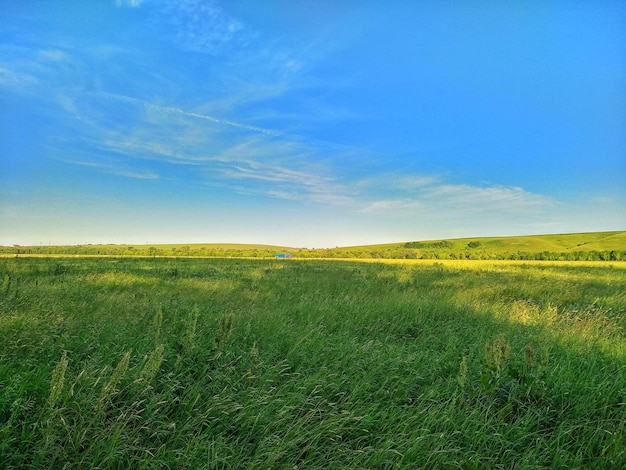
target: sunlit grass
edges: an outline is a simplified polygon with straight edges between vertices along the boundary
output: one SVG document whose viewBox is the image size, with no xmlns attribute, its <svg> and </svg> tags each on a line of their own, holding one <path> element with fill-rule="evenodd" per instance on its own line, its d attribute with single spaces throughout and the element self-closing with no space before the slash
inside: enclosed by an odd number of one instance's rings
<svg viewBox="0 0 626 470">
<path fill-rule="evenodd" d="M 0 460 L 6 468 L 333 468 L 423 467 L 515 468 L 620 468 L 626 466 L 626 296 L 626 270 L 606 264 L 430 261 L 375 262 L 152 259 L 33 259 L 0 259 Z"/>
<path fill-rule="evenodd" d="M 562 267 L 609 267 L 615 269 L 626 269 L 626 263 L 618 262 L 594 261 L 551 261 L 529 260 L 459 260 L 443 259 L 439 260 L 427 259 L 386 259 L 382 258 L 376 259 L 334 258 L 327 261 L 334 261 L 366 263 L 417 266 L 451 267 L 459 269 L 499 271 L 508 270 L 511 266 Z M 291 261 L 302 261 L 299 259 L 289 260 Z"/>
</svg>

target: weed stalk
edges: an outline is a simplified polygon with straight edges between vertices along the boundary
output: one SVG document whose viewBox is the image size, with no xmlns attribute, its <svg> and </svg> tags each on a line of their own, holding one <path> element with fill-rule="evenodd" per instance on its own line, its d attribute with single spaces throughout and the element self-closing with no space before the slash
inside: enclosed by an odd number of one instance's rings
<svg viewBox="0 0 626 470">
<path fill-rule="evenodd" d="M 127 351 L 117 365 L 113 372 L 110 380 L 103 386 L 97 406 L 101 408 L 107 399 L 113 394 L 114 394 L 118 386 L 125 374 L 128 368 L 131 351 Z"/>
<path fill-rule="evenodd" d="M 60 360 L 55 367 L 53 371 L 51 382 L 51 386 L 50 391 L 46 405 L 48 409 L 52 409 L 57 401 L 60 395 L 64 385 L 65 378 L 65 374 L 68 365 L 67 352 L 64 350 Z"/>
</svg>

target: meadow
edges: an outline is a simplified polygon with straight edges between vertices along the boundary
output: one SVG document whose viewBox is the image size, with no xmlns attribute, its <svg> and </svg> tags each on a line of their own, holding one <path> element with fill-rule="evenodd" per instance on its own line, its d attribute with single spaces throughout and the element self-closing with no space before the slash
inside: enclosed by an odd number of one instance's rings
<svg viewBox="0 0 626 470">
<path fill-rule="evenodd" d="M 177 468 L 626 468 L 626 263 L 601 264 L 530 262 L 378 262 L 311 260 L 116 258 L 18 258 L 0 258 L 0 460 L 3 468 Z"/>
</svg>

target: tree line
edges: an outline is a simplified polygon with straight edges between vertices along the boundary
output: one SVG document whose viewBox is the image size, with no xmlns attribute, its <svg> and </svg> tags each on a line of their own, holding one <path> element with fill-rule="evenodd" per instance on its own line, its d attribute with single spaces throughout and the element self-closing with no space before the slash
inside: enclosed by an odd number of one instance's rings
<svg viewBox="0 0 626 470">
<path fill-rule="evenodd" d="M 468 249 L 454 249 L 450 242 L 442 241 L 430 243 L 413 242 L 391 247 L 385 246 L 357 247 L 322 249 L 291 248 L 278 250 L 282 252 L 289 253 L 295 258 L 349 258 L 372 259 L 421 259 L 452 260 L 535 260 L 558 261 L 626 261 L 626 250 L 583 250 L 563 252 L 545 251 L 534 252 L 530 251 L 498 251 L 478 250 L 481 242 L 477 242 Z M 0 254 L 11 255 L 65 255 L 88 256 L 117 256 L 168 257 L 273 258 L 277 252 L 275 248 L 255 247 L 221 247 L 198 245 L 163 245 L 157 246 L 141 245 L 137 246 L 127 245 L 77 245 L 73 246 L 0 246 Z"/>
</svg>

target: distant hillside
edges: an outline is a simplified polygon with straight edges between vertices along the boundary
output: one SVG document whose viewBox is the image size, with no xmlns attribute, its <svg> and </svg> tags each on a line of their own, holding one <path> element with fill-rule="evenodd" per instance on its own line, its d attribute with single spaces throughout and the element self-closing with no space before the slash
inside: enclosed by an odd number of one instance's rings
<svg viewBox="0 0 626 470">
<path fill-rule="evenodd" d="M 54 255 L 101 256 L 137 256 L 162 257 L 166 256 L 183 257 L 272 257 L 277 253 L 288 251 L 293 252 L 292 248 L 278 246 L 257 244 L 222 244 L 212 243 L 210 244 L 159 244 L 137 245 L 107 244 L 94 244 L 59 246 L 22 246 L 0 247 L 0 254 Z"/>
<path fill-rule="evenodd" d="M 615 260 L 626 259 L 626 231 L 618 232 L 602 232 L 502 237 L 482 237 L 436 240 L 425 240 L 391 244 L 338 248 L 327 251 L 329 256 L 350 257 L 354 256 L 388 258 L 471 259 L 553 259 L 574 260 L 578 259 L 591 260 Z"/>
<path fill-rule="evenodd" d="M 501 237 L 487 237 L 413 241 L 398 243 L 325 249 L 304 249 L 267 245 L 225 244 L 116 245 L 38 246 L 22 246 L 0 247 L 0 254 L 104 256 L 147 256 L 156 257 L 165 256 L 188 257 L 239 257 L 272 258 L 278 253 L 289 253 L 298 258 L 370 258 L 411 259 L 492 259 L 565 260 L 604 260 L 609 261 L 626 260 L 626 231 L 604 232 Z"/>
</svg>

